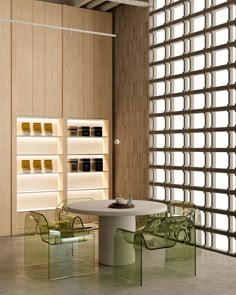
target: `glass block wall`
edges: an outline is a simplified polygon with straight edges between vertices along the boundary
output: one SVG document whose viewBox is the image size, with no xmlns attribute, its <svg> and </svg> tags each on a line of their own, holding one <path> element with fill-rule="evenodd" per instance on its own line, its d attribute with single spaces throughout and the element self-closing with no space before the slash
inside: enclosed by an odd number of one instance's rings
<svg viewBox="0 0 236 295">
<path fill-rule="evenodd" d="M 197 227 L 202 247 L 231 255 L 236 257 L 236 159 L 235 155 L 236 127 L 236 40 L 236 0 L 151 0 L 150 19 L 150 124 L 149 164 L 150 197 L 167 203 L 171 200 L 182 200 L 194 202 L 200 210 L 201 218 Z"/>
</svg>

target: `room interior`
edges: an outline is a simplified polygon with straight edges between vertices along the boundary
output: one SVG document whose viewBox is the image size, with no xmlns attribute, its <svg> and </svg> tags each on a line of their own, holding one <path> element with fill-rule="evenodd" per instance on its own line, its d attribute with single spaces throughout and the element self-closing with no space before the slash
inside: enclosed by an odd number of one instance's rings
<svg viewBox="0 0 236 295">
<path fill-rule="evenodd" d="M 236 3 L 231 0 L 154 0 L 148 1 L 116 0 L 107 1 L 101 0 L 0 0 L 0 97 L 1 101 L 0 134 L 1 138 L 0 149 L 2 155 L 0 165 L 0 244 L 1 280 L 0 291 L 4 294 L 33 294 L 58 292 L 101 294 L 105 292 L 136 294 L 163 292 L 170 294 L 184 294 L 190 290 L 194 294 L 223 294 L 230 295 L 235 293 L 234 280 L 236 273 L 235 257 L 236 253 L 235 141 L 236 27 Z M 24 269 L 24 243 L 25 215 L 31 210 L 43 212 L 49 219 L 53 219 L 54 209 L 63 199 L 90 198 L 97 200 L 128 199 L 129 195 L 134 200 L 148 200 L 168 204 L 173 200 L 194 202 L 199 216 L 195 219 L 197 251 L 197 277 L 186 277 L 173 273 L 163 273 L 160 269 L 148 276 L 144 274 L 145 284 L 141 287 L 133 286 L 124 280 L 116 279 L 110 267 L 96 265 L 96 271 L 93 275 L 50 281 L 40 267 L 34 277 Z M 157 254 L 158 262 L 163 263 L 164 249 Z"/>
</svg>

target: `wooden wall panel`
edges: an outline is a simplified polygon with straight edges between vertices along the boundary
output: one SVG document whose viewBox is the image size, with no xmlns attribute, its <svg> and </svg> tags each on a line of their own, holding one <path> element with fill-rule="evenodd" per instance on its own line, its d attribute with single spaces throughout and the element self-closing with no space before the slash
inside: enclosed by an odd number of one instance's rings
<svg viewBox="0 0 236 295">
<path fill-rule="evenodd" d="M 95 94 L 94 107 L 95 111 L 94 116 L 96 118 L 104 118 L 108 119 L 111 117 L 112 103 L 112 38 L 108 37 L 100 36 L 95 36 Z M 112 15 L 107 13 L 95 12 L 95 25 L 96 31 L 107 32 L 112 33 Z M 110 30 L 107 29 L 110 28 Z"/>
<path fill-rule="evenodd" d="M 84 34 L 76 32 L 70 32 L 64 31 L 63 34 L 63 111 L 64 117 L 73 118 L 83 118 L 84 98 L 84 60 L 83 62 L 84 54 L 84 48 L 83 44 L 84 40 Z M 63 6 L 63 26 L 72 28 L 83 29 L 84 18 L 84 14 L 83 9 L 76 8 L 67 6 Z"/>
<path fill-rule="evenodd" d="M 148 199 L 149 194 L 148 165 L 148 160 L 149 146 L 148 142 L 149 126 L 149 89 L 148 85 L 149 75 L 149 69 L 148 26 L 148 9 L 142 9 L 125 6 L 120 6 L 116 8 L 114 15 L 114 33 L 118 35 L 114 40 L 114 61 L 114 127 L 114 138 L 120 138 L 120 145 L 114 146 L 114 192 L 115 196 L 125 196 L 132 195 L 136 199 Z"/>
<path fill-rule="evenodd" d="M 45 110 L 45 116 L 52 117 L 62 117 L 62 31 L 54 29 L 47 28 L 45 31 L 45 95 L 45 99 L 46 103 Z M 62 26 L 62 5 L 58 5 L 49 3 L 45 3 L 45 24 L 51 25 Z"/>
<path fill-rule="evenodd" d="M 12 24 L 12 95 L 13 111 L 14 115 L 23 116 L 32 116 L 32 49 L 32 25 Z M 12 18 L 18 20 L 27 21 L 32 22 L 32 0 L 24 0 L 20 1 L 16 0 L 12 0 Z"/>
<path fill-rule="evenodd" d="M 94 90 L 95 82 L 95 77 L 94 73 L 95 67 L 95 36 L 90 34 L 84 34 L 84 118 L 94 118 L 95 107 L 94 106 L 95 88 Z M 84 10 L 84 29 L 87 30 L 94 31 L 95 29 L 95 12 L 91 10 Z"/>
<path fill-rule="evenodd" d="M 45 28 L 33 26 L 33 31 L 33 82 L 33 116 L 38 116 L 42 117 L 45 116 L 46 103 L 45 100 Z M 40 1 L 33 1 L 33 22 L 45 24 L 45 3 Z"/>
<path fill-rule="evenodd" d="M 11 25 L 6 23 L 0 23 L 0 70 L 0 102 L 1 106 L 0 127 L 0 153 L 1 157 L 0 166 L 0 225 L 1 223 L 0 232 L 0 236 L 11 235 Z M 11 12 L 10 0 L 0 0 L 0 18 L 10 18 Z"/>
</svg>

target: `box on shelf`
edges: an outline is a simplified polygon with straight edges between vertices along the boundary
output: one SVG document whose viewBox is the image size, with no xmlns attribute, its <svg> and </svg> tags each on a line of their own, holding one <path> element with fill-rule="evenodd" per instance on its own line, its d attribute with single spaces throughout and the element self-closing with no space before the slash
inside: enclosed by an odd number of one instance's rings
<svg viewBox="0 0 236 295">
<path fill-rule="evenodd" d="M 44 127 L 45 135 L 53 135 L 53 130 L 52 123 L 44 123 Z"/>
<path fill-rule="evenodd" d="M 88 126 L 81 126 L 78 128 L 78 132 L 79 136 L 90 136 L 90 127 Z"/>
<path fill-rule="evenodd" d="M 30 160 L 23 160 L 21 161 L 22 171 L 24 173 L 30 173 L 31 169 L 30 166 Z"/>
<path fill-rule="evenodd" d="M 68 165 L 68 171 L 71 172 L 78 172 L 78 159 L 70 159 L 67 161 Z"/>
<path fill-rule="evenodd" d="M 79 162 L 79 170 L 85 172 L 90 172 L 91 168 L 90 159 L 84 158 L 85 159 L 80 159 Z"/>
<path fill-rule="evenodd" d="M 33 160 L 33 167 L 35 172 L 42 172 L 42 169 L 41 160 Z"/>
<path fill-rule="evenodd" d="M 35 136 L 36 135 L 41 135 L 42 133 L 41 123 L 33 123 L 33 128 Z"/>
<path fill-rule="evenodd" d="M 78 127 L 76 126 L 69 126 L 67 130 L 68 130 L 68 136 L 77 136 L 78 134 Z"/>
<path fill-rule="evenodd" d="M 53 172 L 53 165 L 52 160 L 44 160 L 45 173 L 46 172 Z"/>
<path fill-rule="evenodd" d="M 91 127 L 91 136 L 100 137 L 104 136 L 103 135 L 103 132 L 102 127 Z"/>
<path fill-rule="evenodd" d="M 95 171 L 103 171 L 103 158 L 96 158 L 92 159 L 92 170 Z"/>
<path fill-rule="evenodd" d="M 30 135 L 30 123 L 28 122 L 22 122 L 21 126 L 22 130 L 22 134 L 25 135 Z"/>
</svg>

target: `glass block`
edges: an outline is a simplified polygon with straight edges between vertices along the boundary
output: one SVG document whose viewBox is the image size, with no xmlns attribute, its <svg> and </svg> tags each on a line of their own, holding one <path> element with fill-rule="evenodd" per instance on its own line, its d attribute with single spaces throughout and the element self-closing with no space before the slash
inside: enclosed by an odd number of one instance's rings
<svg viewBox="0 0 236 295">
<path fill-rule="evenodd" d="M 184 42 L 182 41 L 178 42 L 176 42 L 172 44 L 173 52 L 173 56 L 179 56 L 183 54 L 184 52 Z"/>
<path fill-rule="evenodd" d="M 159 100 L 155 100 L 154 103 L 154 113 L 163 113 L 165 110 L 165 100 L 163 99 L 157 99 Z"/>
<path fill-rule="evenodd" d="M 180 74 L 184 72 L 184 61 L 182 60 L 177 60 L 173 62 L 172 61 L 173 70 L 173 74 L 175 75 Z"/>
<path fill-rule="evenodd" d="M 205 174 L 203 172 L 195 171 L 193 173 L 194 177 L 193 175 L 194 181 L 194 186 L 198 186 L 203 187 L 205 184 Z"/>
<path fill-rule="evenodd" d="M 154 172 L 154 180 L 155 182 L 159 182 L 164 183 L 165 181 L 165 170 L 161 169 L 155 169 Z"/>
<path fill-rule="evenodd" d="M 163 25 L 165 22 L 165 14 L 164 12 L 160 12 L 160 13 L 154 15 L 154 27 L 157 27 Z"/>
<path fill-rule="evenodd" d="M 218 66 L 227 64 L 229 60 L 228 51 L 228 49 L 221 49 L 223 50 L 214 51 L 213 54 L 214 62 L 214 66 Z"/>
<path fill-rule="evenodd" d="M 203 89 L 205 86 L 205 78 L 204 74 L 201 74 L 197 75 L 191 76 L 191 87 L 192 91 L 194 89 Z"/>
<path fill-rule="evenodd" d="M 172 81 L 173 85 L 173 92 L 176 93 L 183 92 L 184 88 L 184 79 L 182 78 L 178 78 L 180 79 L 175 79 Z"/>
<path fill-rule="evenodd" d="M 165 57 L 165 47 L 157 47 L 159 48 L 155 48 L 153 51 L 154 55 L 154 61 L 160 61 L 164 59 Z"/>
<path fill-rule="evenodd" d="M 184 24 L 182 23 L 178 23 L 180 24 L 177 24 L 173 26 L 172 25 L 172 30 L 173 34 L 172 38 L 176 38 L 180 37 L 184 35 Z"/>
<path fill-rule="evenodd" d="M 222 71 L 217 71 L 213 72 L 214 78 L 214 83 L 213 81 L 214 85 L 212 86 L 224 86 L 228 84 L 228 70 L 220 70 Z"/>
<path fill-rule="evenodd" d="M 183 129 L 184 127 L 184 116 L 182 115 L 178 115 L 176 116 L 172 116 L 173 124 L 173 128 L 176 129 Z"/>
<path fill-rule="evenodd" d="M 182 171 L 178 170 L 174 170 L 173 172 L 174 180 L 173 178 L 172 183 L 179 184 L 183 184 L 184 182 L 184 175 Z"/>
<path fill-rule="evenodd" d="M 224 7 L 214 12 L 213 14 L 215 22 L 215 24 L 216 26 L 222 24 L 227 23 L 228 19 L 228 7 Z"/>
<path fill-rule="evenodd" d="M 165 94 L 165 83 L 163 82 L 157 82 L 159 83 L 155 83 L 153 84 L 154 88 L 153 90 L 154 96 L 160 96 Z"/>
<path fill-rule="evenodd" d="M 155 1 L 152 1 L 153 5 L 153 9 L 156 10 L 164 7 L 165 5 L 165 0 L 161 0 L 157 1 L 153 0 Z"/>
<path fill-rule="evenodd" d="M 184 145 L 184 141 L 183 141 L 184 139 L 182 134 L 175 134 L 173 135 L 174 141 L 174 147 L 179 148 L 179 147 L 183 147 Z"/>
<path fill-rule="evenodd" d="M 158 117 L 154 118 L 154 130 L 164 130 L 165 128 L 165 118 L 164 116 L 162 117 Z"/>
<path fill-rule="evenodd" d="M 195 13 L 199 11 L 202 11 L 205 7 L 205 0 L 193 0 L 192 3 L 192 7 L 193 13 Z"/>
<path fill-rule="evenodd" d="M 155 199 L 163 201 L 164 199 L 165 201 L 165 189 L 164 187 L 156 186 L 154 188 L 154 195 Z"/>
<path fill-rule="evenodd" d="M 158 148 L 163 148 L 165 145 L 165 135 L 161 134 L 157 134 L 159 135 L 154 135 L 154 146 Z"/>
<path fill-rule="evenodd" d="M 220 148 L 224 148 L 228 147 L 228 133 L 226 132 L 217 132 L 213 133 L 215 134 L 215 147 Z"/>
<path fill-rule="evenodd" d="M 213 214 L 213 215 L 215 219 L 215 228 L 218 229 L 226 231 L 228 230 L 228 219 L 227 215 L 221 214 Z"/>
<path fill-rule="evenodd" d="M 205 206 L 205 196 L 204 192 L 200 191 L 194 191 L 194 204 L 197 206 Z M 203 222 L 202 224 L 204 224 Z"/>
<path fill-rule="evenodd" d="M 161 30 L 155 31 L 154 34 L 154 44 L 160 44 L 164 42 L 165 40 L 165 30 L 163 29 Z"/>
<path fill-rule="evenodd" d="M 227 111 L 223 111 L 221 112 L 212 112 L 213 115 L 215 115 L 215 127 L 227 127 L 228 125 L 228 113 Z"/>
<path fill-rule="evenodd" d="M 193 153 L 194 164 L 192 164 L 196 167 L 204 167 L 205 163 L 205 154 L 202 152 L 193 152 L 192 155 Z"/>
<path fill-rule="evenodd" d="M 228 209 L 228 196 L 225 194 L 216 193 L 215 195 L 214 193 L 214 205 L 215 203 L 214 208 L 216 208 L 226 210 Z"/>
<path fill-rule="evenodd" d="M 228 91 L 224 90 L 226 91 L 218 91 L 213 93 L 214 95 L 214 104 L 216 107 L 227 106 L 229 97 L 229 95 Z"/>
<path fill-rule="evenodd" d="M 195 71 L 199 70 L 204 69 L 205 65 L 205 58 L 203 54 L 199 55 L 192 57 L 192 70 Z"/>
<path fill-rule="evenodd" d="M 172 190 L 172 195 L 174 200 L 180 201 L 184 201 L 184 196 L 183 191 L 182 189 L 174 188 Z"/>
<path fill-rule="evenodd" d="M 204 108 L 205 104 L 205 98 L 204 94 L 194 94 L 196 95 L 192 95 L 191 98 L 191 109 L 200 109 Z"/>
<path fill-rule="evenodd" d="M 165 75 L 165 66 L 163 63 L 162 65 L 158 65 L 153 67 L 154 75 L 154 79 L 163 78 Z"/>
<path fill-rule="evenodd" d="M 174 161 L 174 165 L 177 166 L 183 166 L 184 162 L 184 154 L 181 152 L 175 152 L 173 153 Z"/>
<path fill-rule="evenodd" d="M 174 20 L 182 18 L 184 15 L 184 5 L 182 4 L 180 5 L 175 6 L 171 9 L 172 19 L 173 20 Z"/>
<path fill-rule="evenodd" d="M 205 19 L 203 14 L 202 16 L 196 17 L 192 19 L 191 18 L 191 23 L 193 30 L 192 28 L 192 32 L 202 31 L 204 29 L 205 25 Z"/>
<path fill-rule="evenodd" d="M 227 43 L 228 41 L 228 28 L 224 28 L 219 30 L 213 31 L 213 35 L 214 45 L 216 46 Z"/>
<path fill-rule="evenodd" d="M 184 98 L 180 96 L 181 97 L 175 97 L 171 98 L 171 103 L 173 111 L 182 111 L 184 107 Z"/>
<path fill-rule="evenodd" d="M 195 133 L 194 136 L 194 147 L 199 148 L 203 148 L 205 144 L 205 140 L 204 133 Z"/>
<path fill-rule="evenodd" d="M 214 187 L 220 189 L 227 189 L 228 187 L 228 175 L 225 173 L 215 173 L 215 183 Z"/>
<path fill-rule="evenodd" d="M 205 48 L 205 36 L 203 35 L 202 35 L 195 37 L 191 38 L 191 45 L 192 51 L 196 51 L 201 50 Z"/>
<path fill-rule="evenodd" d="M 191 114 L 191 121 L 193 122 L 193 126 L 191 127 L 198 128 L 204 128 L 205 124 L 205 117 L 203 113 L 197 113 L 195 114 Z"/>
<path fill-rule="evenodd" d="M 228 251 L 228 240 L 227 236 L 222 235 L 218 234 L 213 234 L 215 241 L 215 245 L 216 249 L 224 251 Z"/>
<path fill-rule="evenodd" d="M 164 165 L 165 163 L 165 153 L 163 152 L 154 152 L 154 156 L 153 163 L 155 165 Z"/>
</svg>

